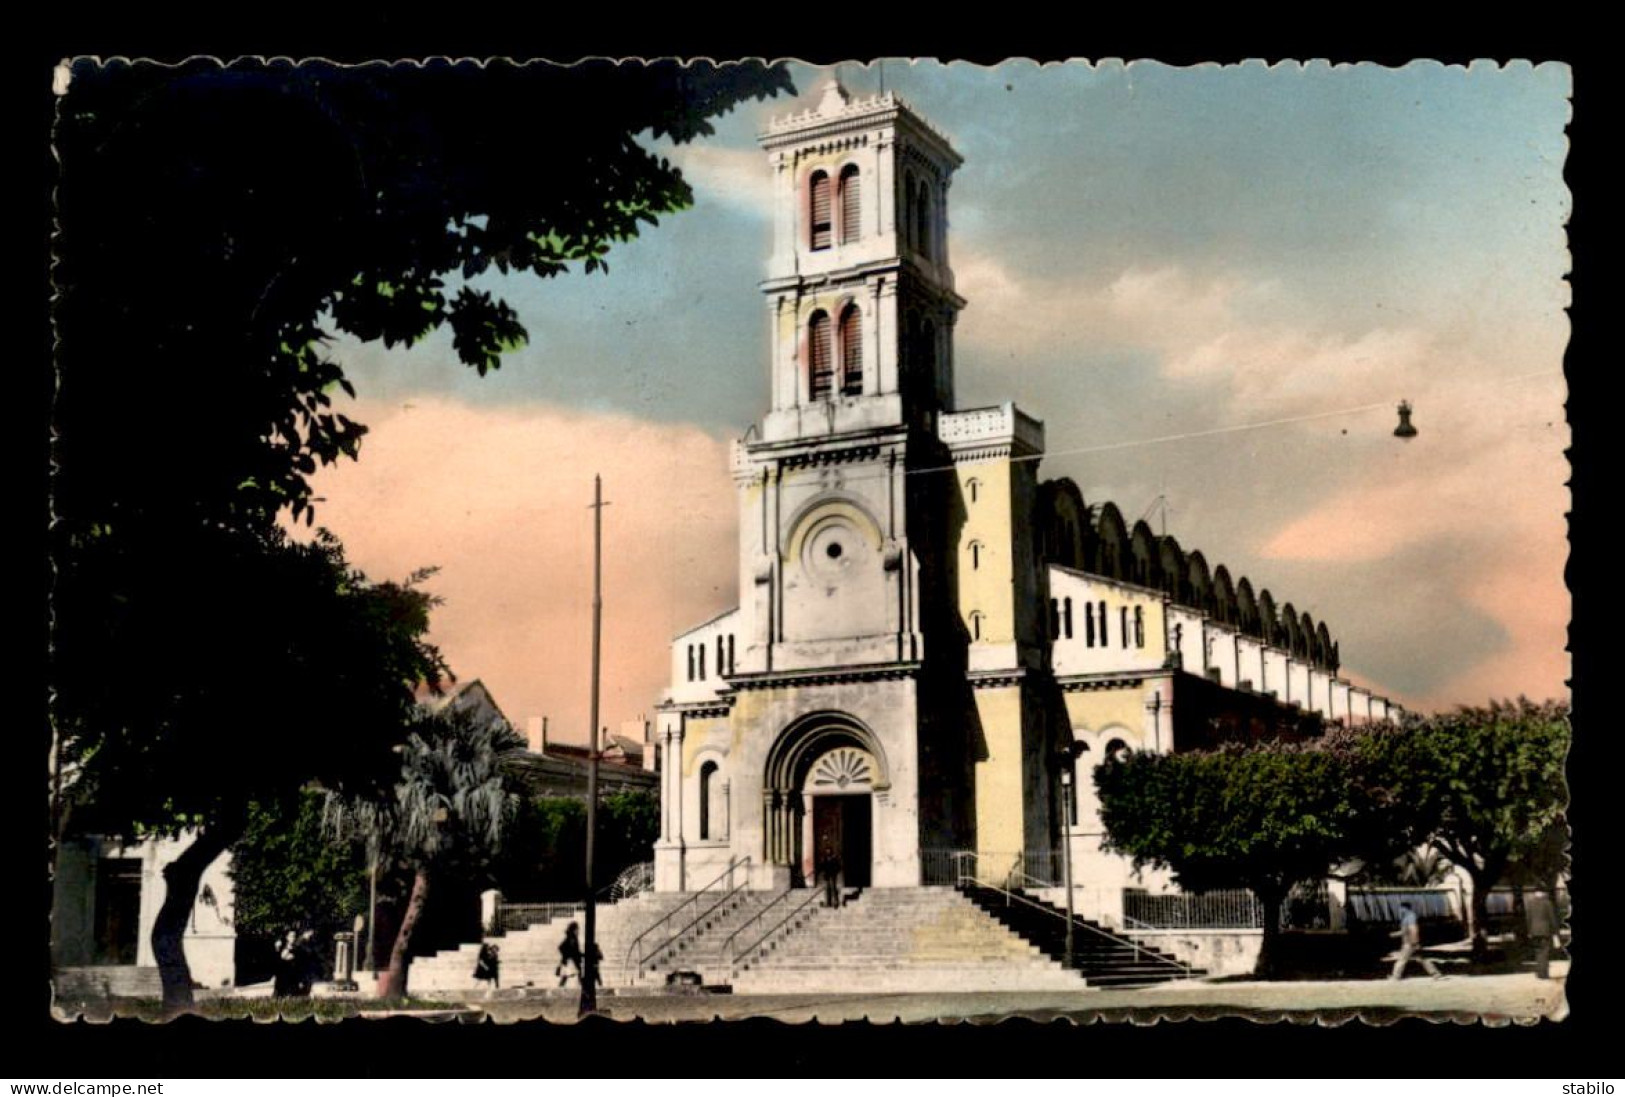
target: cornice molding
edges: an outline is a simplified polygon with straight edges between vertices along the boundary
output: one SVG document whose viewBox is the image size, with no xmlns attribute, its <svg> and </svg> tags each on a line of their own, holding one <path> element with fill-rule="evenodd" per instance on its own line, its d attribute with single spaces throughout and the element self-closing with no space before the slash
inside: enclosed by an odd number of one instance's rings
<svg viewBox="0 0 1625 1097">
<path fill-rule="evenodd" d="M 920 668 L 918 661 L 865 666 L 853 666 L 770 672 L 736 676 L 731 680 L 734 690 L 770 689 L 785 686 L 801 686 L 839 684 L 851 682 L 903 680 L 916 677 Z"/>
</svg>

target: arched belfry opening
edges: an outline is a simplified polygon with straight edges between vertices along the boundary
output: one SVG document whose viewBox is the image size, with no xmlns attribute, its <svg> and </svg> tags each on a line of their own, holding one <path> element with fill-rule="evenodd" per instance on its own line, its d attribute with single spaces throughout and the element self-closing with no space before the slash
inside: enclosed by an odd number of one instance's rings
<svg viewBox="0 0 1625 1097">
<path fill-rule="evenodd" d="M 843 886 L 868 887 L 873 876 L 876 795 L 891 788 L 885 754 L 875 736 L 860 720 L 841 712 L 820 712 L 801 717 L 781 731 L 767 757 L 763 783 L 764 859 L 768 864 L 789 866 L 792 885 L 805 887 L 815 883 L 818 865 L 832 848 L 840 861 Z"/>
</svg>

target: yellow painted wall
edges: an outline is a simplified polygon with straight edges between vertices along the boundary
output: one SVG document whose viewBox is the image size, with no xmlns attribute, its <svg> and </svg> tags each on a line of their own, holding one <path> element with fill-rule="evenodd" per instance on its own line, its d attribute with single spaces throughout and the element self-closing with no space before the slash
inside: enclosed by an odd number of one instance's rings
<svg viewBox="0 0 1625 1097">
<path fill-rule="evenodd" d="M 1142 743 L 1146 704 L 1154 692 L 1154 685 L 1148 681 L 1143 686 L 1069 692 L 1064 695 L 1070 725 L 1074 728 L 1085 728 L 1095 733 L 1113 724 L 1127 731 L 1121 736 L 1134 747 L 1149 747 L 1150 743 Z"/>
<path fill-rule="evenodd" d="M 736 693 L 731 724 L 731 742 L 734 755 L 739 756 L 742 752 L 746 735 L 760 734 L 772 695 L 771 691 L 743 690 Z M 775 735 L 778 729 L 770 729 Z"/>
<path fill-rule="evenodd" d="M 968 635 L 971 631 L 971 615 L 974 610 L 983 613 L 981 641 L 1009 644 L 1015 635 L 1012 562 L 1013 554 L 1011 467 L 1007 460 L 999 459 L 956 466 L 966 519 L 958 540 L 959 603 Z M 980 568 L 972 568 L 971 541 L 979 541 L 982 546 Z M 979 481 L 976 503 L 971 501 L 970 480 Z"/>
<path fill-rule="evenodd" d="M 692 776 L 696 772 L 695 763 L 697 756 L 703 751 L 720 747 L 728 742 L 729 722 L 726 717 L 689 719 L 685 726 L 683 745 L 682 772 L 684 776 Z"/>
<path fill-rule="evenodd" d="M 1022 690 L 1018 687 L 994 689 L 977 689 L 974 695 L 989 756 L 975 765 L 975 777 L 977 845 L 979 850 L 990 853 L 1015 853 L 1024 849 L 1022 747 Z"/>
</svg>

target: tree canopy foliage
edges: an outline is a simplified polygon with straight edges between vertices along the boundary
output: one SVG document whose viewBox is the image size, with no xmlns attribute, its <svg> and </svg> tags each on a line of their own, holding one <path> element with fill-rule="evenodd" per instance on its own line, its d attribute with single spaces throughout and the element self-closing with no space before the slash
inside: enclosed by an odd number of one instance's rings
<svg viewBox="0 0 1625 1097">
<path fill-rule="evenodd" d="M 1482 951 L 1485 942 L 1487 893 L 1519 862 L 1536 869 L 1546 887 L 1552 886 L 1561 867 L 1565 830 L 1561 820 L 1566 798 L 1563 769 L 1569 743 L 1568 705 L 1556 702 L 1535 703 L 1523 698 L 1479 708 L 1464 707 L 1400 727 L 1376 731 L 1360 740 L 1360 774 L 1384 830 L 1412 846 L 1431 845 L 1472 877 L 1475 948 Z"/>
<path fill-rule="evenodd" d="M 202 868 L 241 833 L 249 802 L 284 798 L 313 778 L 341 785 L 389 777 L 380 744 L 398 740 L 415 682 L 439 676 L 439 655 L 423 642 L 429 598 L 409 584 L 367 584 L 330 539 L 295 546 L 277 526 L 286 515 L 310 521 L 311 477 L 320 465 L 357 454 L 364 430 L 334 400 L 353 386 L 325 349 L 335 331 L 395 346 L 449 326 L 458 358 L 484 374 L 527 335 L 512 308 L 477 282 L 491 270 L 552 277 L 576 264 L 589 273 L 603 269 L 608 248 L 692 200 L 680 172 L 638 143 L 639 134 L 684 142 L 711 131 L 708 119 L 746 98 L 790 89 L 783 69 L 759 65 L 458 62 L 343 67 L 325 62 L 154 63 L 78 59 L 58 107 L 54 317 L 58 374 L 52 453 L 52 715 L 80 822 L 119 832 L 194 826 L 201 839 L 166 871 L 169 892 L 153 935 L 169 1004 L 191 1000 L 179 935 Z"/>
<path fill-rule="evenodd" d="M 1472 876 L 1475 947 L 1483 949 L 1488 891 L 1508 877 L 1553 887 L 1563 864 L 1563 765 L 1569 738 L 1567 705 L 1518 700 L 1387 726 L 1337 732 L 1303 744 L 1268 743 L 1175 754 L 1134 753 L 1102 764 L 1095 772 L 1108 848 L 1132 857 L 1135 863 L 1171 869 L 1179 885 L 1193 891 L 1240 886 L 1254 891 L 1265 908 L 1265 937 L 1258 970 L 1269 973 L 1280 905 L 1293 883 L 1325 877 L 1337 864 L 1353 859 L 1384 866 L 1409 850 L 1410 869 L 1428 879 L 1439 871 L 1417 852 L 1434 849 Z"/>
<path fill-rule="evenodd" d="M 507 896 L 524 901 L 575 900 L 582 896 L 585 880 L 586 809 L 584 801 L 563 797 L 535 797 L 522 802 L 513 825 L 514 840 L 506 847 L 495 868 L 496 883 Z M 651 791 L 621 790 L 600 797 L 595 844 L 595 887 L 609 886 L 625 868 L 653 860 L 653 845 L 659 834 L 659 800 Z"/>
<path fill-rule="evenodd" d="M 438 679 L 444 670 L 437 650 L 423 640 L 433 599 L 414 583 L 374 583 L 348 564 L 338 542 L 325 534 L 308 543 L 296 543 L 273 528 L 255 542 L 224 533 L 199 536 L 188 546 L 204 554 L 180 559 L 159 545 L 106 536 L 84 546 L 68 564 L 82 582 L 103 581 L 107 610 L 97 623 L 57 631 L 58 730 L 77 769 L 71 799 L 77 828 L 121 834 L 203 827 L 241 832 L 251 803 L 280 801 L 313 779 L 339 788 L 380 776 L 412 707 L 410 683 Z M 121 595 L 120 574 L 137 568 L 144 573 L 134 583 L 164 585 L 164 598 Z"/>
<path fill-rule="evenodd" d="M 608 249 L 692 201 L 691 189 L 675 167 L 637 142 L 639 134 L 685 142 L 711 132 L 711 116 L 791 87 L 784 69 L 762 65 L 458 62 L 343 67 L 324 62 L 80 62 L 60 106 L 54 141 L 61 166 L 56 278 L 60 377 L 55 505 L 68 537 L 151 513 L 201 513 L 205 520 L 307 508 L 314 468 L 357 450 L 363 428 L 332 405 L 333 391 L 350 385 L 323 347 L 332 330 L 391 345 L 410 343 L 447 324 L 459 358 L 483 374 L 526 335 L 512 307 L 475 282 L 491 270 L 552 277 L 578 263 L 588 273 L 605 268 Z"/>
<path fill-rule="evenodd" d="M 1168 754 L 1133 752 L 1098 766 L 1095 772 L 1108 848 L 1131 857 L 1137 867 L 1151 865 L 1172 870 L 1179 885 L 1195 892 L 1238 886 L 1252 890 L 1265 909 L 1264 937 L 1257 970 L 1266 975 L 1272 972 L 1281 905 L 1295 882 L 1322 878 L 1348 851 L 1358 812 L 1357 794 L 1350 784 L 1345 740 L 1338 738 L 1323 743 L 1228 745 L 1215 751 Z"/>
<path fill-rule="evenodd" d="M 238 934 L 269 940 L 293 931 L 343 929 L 359 913 L 367 909 L 369 865 L 360 843 L 335 840 L 324 818 L 327 794 L 311 787 L 285 803 L 253 804 L 244 834 L 232 848 L 231 872 L 234 888 L 234 925 Z"/>
</svg>

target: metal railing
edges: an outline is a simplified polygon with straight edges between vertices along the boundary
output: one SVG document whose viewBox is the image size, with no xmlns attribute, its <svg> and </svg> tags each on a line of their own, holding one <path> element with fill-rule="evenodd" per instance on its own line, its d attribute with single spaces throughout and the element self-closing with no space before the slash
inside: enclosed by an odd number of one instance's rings
<svg viewBox="0 0 1625 1097">
<path fill-rule="evenodd" d="M 1264 924 L 1264 907 L 1252 892 L 1244 889 L 1212 891 L 1197 894 L 1180 892 L 1155 894 L 1139 889 L 1123 889 L 1123 908 L 1125 924 L 1131 920 L 1147 929 L 1261 929 Z"/>
<path fill-rule="evenodd" d="M 777 896 L 752 918 L 738 928 L 724 942 L 723 953 L 727 958 L 731 977 L 737 970 L 738 960 L 741 955 L 748 957 L 771 937 L 814 902 L 823 896 L 821 889 L 808 889 L 807 897 L 790 909 L 772 926 L 743 949 L 735 949 L 734 942 L 750 926 L 765 919 L 770 911 L 780 903 L 788 900 L 796 889 L 787 889 Z"/>
<path fill-rule="evenodd" d="M 1011 871 L 1012 879 L 1029 881 L 1034 886 L 1049 888 L 1062 887 L 1064 878 L 1063 852 L 1058 849 L 1024 850 L 1017 857 Z"/>
<path fill-rule="evenodd" d="M 644 862 L 630 866 L 619 874 L 614 882 L 603 891 L 609 902 L 614 902 L 654 890 L 654 862 Z"/>
<path fill-rule="evenodd" d="M 973 876 L 1005 880 L 1026 879 L 1033 886 L 1053 888 L 1062 886 L 1064 853 L 1059 849 L 990 852 L 959 849 L 922 849 L 921 854 L 922 883 L 926 886 L 960 886 Z"/>
<path fill-rule="evenodd" d="M 501 934 L 521 931 L 532 926 L 544 924 L 562 916 L 579 917 L 584 909 L 581 902 L 571 903 L 519 903 L 503 902 L 495 905 L 494 932 Z"/>
<path fill-rule="evenodd" d="M 1149 960 L 1175 968 L 1185 976 L 1190 977 L 1193 966 L 1145 947 L 1135 940 L 1106 931 L 1084 920 L 1073 918 L 1074 929 L 1083 929 L 1120 947 L 1126 947 L 1132 950 L 1138 963 Z M 968 881 L 979 887 L 999 893 L 1006 899 L 1006 907 L 1019 904 L 1065 922 L 1069 919 L 1067 914 L 1048 905 L 1040 903 L 1011 889 L 980 878 L 974 878 Z"/>
<path fill-rule="evenodd" d="M 1226 889 L 1197 893 L 1178 892 L 1152 893 L 1142 889 L 1127 888 L 1122 892 L 1125 924 L 1132 922 L 1139 929 L 1156 930 L 1263 929 L 1266 909 L 1254 893 L 1247 889 Z M 1296 884 L 1283 901 L 1279 913 L 1279 929 L 1324 929 L 1330 926 L 1330 902 L 1325 880 Z"/>
<path fill-rule="evenodd" d="M 959 881 L 959 858 L 965 855 L 966 851 L 953 849 L 931 848 L 920 850 L 921 864 L 921 881 L 923 886 L 956 886 Z"/>
<path fill-rule="evenodd" d="M 630 984 L 634 972 L 641 972 L 644 963 L 683 935 L 690 928 L 747 885 L 743 883 L 736 886 L 732 883 L 734 872 L 749 868 L 751 856 L 736 860 L 731 858 L 725 870 L 637 936 L 631 943 L 623 963 L 623 979 Z M 691 906 L 697 909 L 708 892 L 722 884 L 724 880 L 728 880 L 728 889 L 722 897 L 657 946 L 645 953 L 638 952 L 640 944 L 662 926 L 675 921 L 683 911 Z"/>
</svg>

